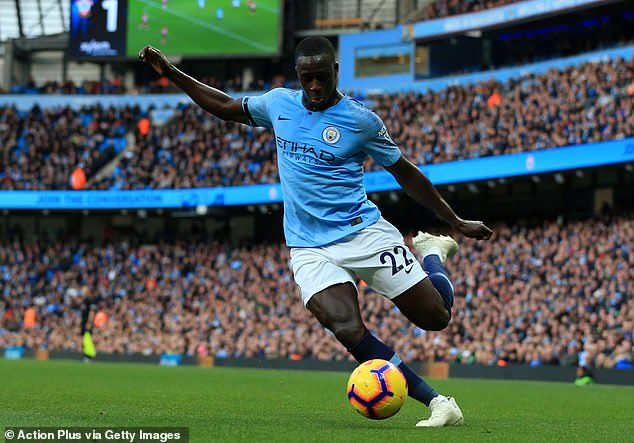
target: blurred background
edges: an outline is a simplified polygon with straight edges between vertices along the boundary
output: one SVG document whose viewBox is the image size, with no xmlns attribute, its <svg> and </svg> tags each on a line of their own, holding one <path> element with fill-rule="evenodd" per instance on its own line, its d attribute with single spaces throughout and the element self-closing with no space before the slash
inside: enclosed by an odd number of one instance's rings
<svg viewBox="0 0 634 443">
<path fill-rule="evenodd" d="M 210 357 L 218 364 L 241 359 L 350 362 L 352 357 L 305 311 L 287 264 L 288 251 L 283 242 L 281 197 L 273 132 L 220 121 L 197 108 L 167 80 L 136 60 L 143 44 L 159 46 L 177 66 L 198 79 L 236 96 L 259 94 L 276 87 L 297 87 L 292 50 L 301 39 L 314 34 L 329 37 L 339 53 L 341 90 L 375 110 L 405 154 L 424 171 L 462 217 L 483 220 L 497 231 L 488 243 L 458 238 L 461 250 L 448 266 L 457 292 L 453 318 L 445 332 L 427 332 L 412 326 L 389 302 L 360 282 L 359 296 L 366 325 L 408 360 L 485 368 L 509 366 L 633 370 L 634 269 L 634 5 L 631 1 L 551 0 L 254 0 L 0 0 L 0 346 L 13 355 L 45 350 L 73 355 L 82 352 L 82 332 L 90 330 L 99 355 Z M 409 240 L 417 230 L 456 234 L 404 194 L 387 173 L 368 160 L 365 166 L 368 195 Z"/>
</svg>

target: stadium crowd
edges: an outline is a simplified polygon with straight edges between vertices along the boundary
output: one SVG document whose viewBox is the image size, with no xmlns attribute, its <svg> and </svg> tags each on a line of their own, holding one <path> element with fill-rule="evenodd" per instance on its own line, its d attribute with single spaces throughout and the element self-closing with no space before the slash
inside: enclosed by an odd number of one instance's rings
<svg viewBox="0 0 634 443">
<path fill-rule="evenodd" d="M 423 7 L 414 17 L 414 21 L 423 20 L 427 20 L 468 13 L 477 12 L 517 2 L 522 0 L 435 0 Z"/>
<path fill-rule="evenodd" d="M 119 109 L 94 106 L 77 111 L 69 109 L 34 109 L 26 115 L 10 107 L 0 108 L 1 152 L 0 189 L 68 189 L 70 174 L 79 166 L 92 175 L 112 157 L 112 151 L 104 161 L 96 161 L 103 153 L 93 149 L 109 137 L 121 137 L 129 132 L 136 135 L 136 143 L 120 156 L 116 167 L 87 184 L 87 189 L 145 189 L 226 186 L 279 182 L 274 135 L 271 131 L 217 120 L 194 106 L 180 105 L 165 125 L 154 124 L 139 109 L 126 107 Z M 493 80 L 463 86 L 455 85 L 441 91 L 413 92 L 362 97 L 384 120 L 392 137 L 411 160 L 419 165 L 528 151 L 630 137 L 634 135 L 634 58 L 587 63 L 541 74 L 528 74 L 503 83 Z M 378 169 L 370 158 L 366 164 L 366 170 Z M 138 125 L 141 119 L 147 124 L 142 132 Z"/>
<path fill-rule="evenodd" d="M 127 94 L 132 95 L 162 93 L 183 93 L 165 77 L 161 76 L 157 79 L 128 88 L 120 77 L 116 75 L 107 81 L 88 80 L 80 82 L 76 82 L 71 80 L 62 82 L 58 81 L 48 81 L 39 84 L 31 78 L 26 83 L 13 85 L 9 93 L 14 94 L 37 95 L 116 95 Z M 205 76 L 200 78 L 201 82 L 220 89 L 232 92 L 249 91 L 260 91 L 282 86 L 287 87 L 297 87 L 296 82 L 290 81 L 283 75 L 279 74 L 268 80 L 254 79 L 248 83 L 243 82 L 241 76 L 230 77 L 224 82 L 215 77 Z M 0 86 L 0 94 L 7 93 Z"/>
<path fill-rule="evenodd" d="M 389 94 L 366 97 L 367 102 L 384 121 L 393 138 L 412 161 L 420 165 L 506 154 L 630 137 L 634 137 L 634 120 L 630 118 L 634 110 L 634 58 L 628 61 L 620 59 L 549 71 L 542 75 L 529 74 L 502 84 L 494 80 L 466 86 L 451 86 L 440 92 Z M 138 137 L 136 146 L 110 177 L 104 177 L 96 186 L 100 189 L 131 189 L 223 186 L 278 182 L 275 142 L 272 132 L 215 120 L 193 105 L 180 109 L 179 114 L 166 126 L 154 129 L 145 137 Z M 378 168 L 370 158 L 366 163 L 366 171 Z"/>
<path fill-rule="evenodd" d="M 378 97 L 375 108 L 406 153 L 418 164 L 434 163 L 506 154 L 630 137 L 634 136 L 634 121 L 627 117 L 632 114 L 634 99 L 634 58 L 628 61 L 620 59 L 607 62 L 587 63 L 577 67 L 571 66 L 561 70 L 551 70 L 542 75 L 529 74 L 502 84 L 493 80 L 466 87 L 452 86 L 442 92 Z"/>
<path fill-rule="evenodd" d="M 76 241 L 25 241 L 16 233 L 0 243 L 0 347 L 15 346 L 80 351 L 81 309 L 86 297 L 96 301 L 95 312 L 103 312 L 109 320 L 93 330 L 93 338 L 99 352 L 155 354 L 172 353 L 225 357 L 254 357 L 333 360 L 350 359 L 343 348 L 312 318 L 302 304 L 287 265 L 288 250 L 282 243 L 234 246 L 219 240 L 194 239 L 140 243 L 121 241 L 95 246 Z M 447 330 L 438 333 L 419 330 L 398 314 L 392 303 L 370 290 L 363 282 L 358 283 L 362 313 L 367 325 L 407 360 L 494 364 L 520 363 L 530 365 L 581 365 L 615 368 L 632 368 L 634 361 L 634 214 L 617 217 L 495 226 L 497 236 L 487 243 L 460 239 L 461 251 L 448 265 L 457 291 L 452 320 Z"/>
<path fill-rule="evenodd" d="M 126 134 L 135 128 L 141 112 L 138 108 L 127 107 L 121 108 L 104 108 L 98 105 L 84 107 L 77 111 L 68 107 L 47 109 L 35 106 L 28 113 L 9 106 L 0 107 L 0 190 L 34 190 L 67 189 L 71 187 L 71 180 L 74 171 L 78 168 L 82 170 L 85 176 L 90 177 L 116 156 L 116 145 L 123 141 Z"/>
</svg>

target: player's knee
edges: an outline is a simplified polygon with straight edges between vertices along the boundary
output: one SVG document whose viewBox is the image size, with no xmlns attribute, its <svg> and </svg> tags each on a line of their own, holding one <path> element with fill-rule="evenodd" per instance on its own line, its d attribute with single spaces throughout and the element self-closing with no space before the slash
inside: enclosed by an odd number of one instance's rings
<svg viewBox="0 0 634 443">
<path fill-rule="evenodd" d="M 338 341 L 344 345 L 347 349 L 351 349 L 355 345 L 362 339 L 366 331 L 365 327 L 362 323 L 356 322 L 337 322 L 333 324 L 332 329 L 331 329 Z"/>
<path fill-rule="evenodd" d="M 431 331 L 439 331 L 445 329 L 448 325 L 450 321 L 451 317 L 450 313 L 444 306 L 436 310 L 426 321 L 427 325 L 424 329 Z"/>
<path fill-rule="evenodd" d="M 427 306 L 422 312 L 421 310 L 415 318 L 409 317 L 418 327 L 427 331 L 439 331 L 445 329 L 449 323 L 450 319 L 450 314 L 444 306 L 440 305 Z"/>
</svg>

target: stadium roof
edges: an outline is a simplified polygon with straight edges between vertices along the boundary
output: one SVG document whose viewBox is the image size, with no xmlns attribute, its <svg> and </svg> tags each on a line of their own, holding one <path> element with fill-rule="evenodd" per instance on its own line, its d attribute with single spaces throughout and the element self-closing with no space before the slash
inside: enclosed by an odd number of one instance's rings
<svg viewBox="0 0 634 443">
<path fill-rule="evenodd" d="M 70 0 L 0 0 L 0 41 L 4 41 L 11 38 L 32 37 L 37 37 L 45 35 L 52 35 L 64 32 L 68 32 L 69 26 Z"/>
</svg>

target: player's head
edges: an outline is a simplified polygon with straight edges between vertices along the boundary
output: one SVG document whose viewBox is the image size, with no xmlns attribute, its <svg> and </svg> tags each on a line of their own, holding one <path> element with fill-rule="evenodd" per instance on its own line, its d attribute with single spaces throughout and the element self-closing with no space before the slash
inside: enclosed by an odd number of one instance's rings
<svg viewBox="0 0 634 443">
<path fill-rule="evenodd" d="M 295 56 L 296 72 L 304 94 L 303 103 L 309 109 L 317 111 L 323 110 L 335 104 L 339 96 L 336 86 L 339 66 L 336 60 L 334 47 L 325 37 L 309 37 L 302 40 L 295 49 Z"/>
</svg>

